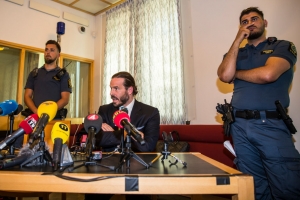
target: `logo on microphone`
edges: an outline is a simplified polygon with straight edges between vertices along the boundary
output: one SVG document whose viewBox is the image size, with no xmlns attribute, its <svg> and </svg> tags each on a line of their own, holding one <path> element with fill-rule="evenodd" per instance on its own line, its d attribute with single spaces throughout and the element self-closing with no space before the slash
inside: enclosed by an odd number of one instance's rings
<svg viewBox="0 0 300 200">
<path fill-rule="evenodd" d="M 29 125 L 32 129 L 34 129 L 36 125 L 36 121 L 33 117 L 32 119 L 30 119 L 27 121 Z"/>
<path fill-rule="evenodd" d="M 87 118 L 89 120 L 97 120 L 99 118 L 97 114 L 90 114 L 92 115 L 88 115 Z"/>
<path fill-rule="evenodd" d="M 65 124 L 61 124 L 63 123 L 59 124 L 59 128 L 60 128 L 65 131 L 68 131 L 68 126 Z"/>
<path fill-rule="evenodd" d="M 121 110 L 118 110 L 114 112 L 113 117 L 113 121 L 117 115 L 118 116 L 120 113 L 125 113 L 125 112 Z"/>
</svg>

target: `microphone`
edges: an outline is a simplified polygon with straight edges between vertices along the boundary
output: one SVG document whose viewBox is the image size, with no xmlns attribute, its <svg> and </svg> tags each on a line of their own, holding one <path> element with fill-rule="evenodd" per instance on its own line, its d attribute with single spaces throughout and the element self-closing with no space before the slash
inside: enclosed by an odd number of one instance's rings
<svg viewBox="0 0 300 200">
<path fill-rule="evenodd" d="M 68 126 L 65 124 L 60 122 L 56 122 L 53 127 L 51 133 L 51 137 L 53 144 L 54 142 L 53 153 L 53 166 L 55 171 L 57 170 L 61 163 L 62 147 L 62 146 L 68 139 L 70 134 L 70 130 Z"/>
<path fill-rule="evenodd" d="M 17 115 L 23 110 L 23 106 L 20 104 L 18 104 L 18 106 L 16 110 L 14 111 L 13 115 Z"/>
<path fill-rule="evenodd" d="M 3 116 L 13 113 L 18 107 L 18 105 L 16 101 L 12 100 L 7 100 L 5 101 L 0 103 L 0 115 Z"/>
<path fill-rule="evenodd" d="M 84 120 L 84 128 L 86 132 L 90 132 L 93 128 L 96 135 L 101 129 L 103 121 L 101 116 L 97 114 L 91 114 L 87 116 L 86 116 Z"/>
<path fill-rule="evenodd" d="M 137 129 L 130 123 L 130 119 L 129 115 L 125 112 L 121 110 L 117 110 L 113 115 L 113 120 L 116 126 L 120 128 L 123 128 L 125 125 L 125 128 L 128 127 L 131 134 L 141 145 L 144 145 L 146 140 L 142 139 L 141 135 Z"/>
<path fill-rule="evenodd" d="M 100 130 L 102 126 L 103 120 L 101 116 L 97 114 L 91 114 L 87 116 L 86 116 L 84 120 L 84 128 L 87 133 L 88 131 L 88 135 L 86 144 L 86 148 L 85 150 L 87 155 L 90 156 L 94 147 L 94 140 L 95 134 L 97 134 Z"/>
<path fill-rule="evenodd" d="M 4 140 L 0 142 L 0 150 L 1 150 L 8 145 L 9 145 L 15 141 L 15 139 L 16 139 L 25 133 L 25 134 L 29 134 L 32 133 L 33 130 L 37 123 L 38 119 L 39 119 L 37 114 L 32 114 L 22 121 L 19 126 L 19 129 L 17 130 L 13 133 L 5 138 Z"/>
<path fill-rule="evenodd" d="M 21 148 L 19 153 L 17 156 L 17 157 L 1 160 L 0 161 L 0 169 L 4 169 L 20 165 L 25 162 L 30 158 L 39 150 L 40 146 L 38 143 L 31 147 L 28 142 L 25 146 Z M 28 166 L 36 166 L 44 163 L 41 163 L 39 158 L 37 158 L 33 160 L 29 163 L 25 165 Z M 46 142 L 45 144 L 45 148 L 48 149 L 49 149 Z M 35 115 L 37 114 L 32 114 Z"/>
<path fill-rule="evenodd" d="M 27 154 L 19 156 L 16 156 L 18 157 L 8 159 L 0 160 L 0 169 L 4 169 L 16 166 L 21 164 L 28 159 L 31 155 Z"/>
<path fill-rule="evenodd" d="M 33 131 L 29 140 L 29 143 L 32 144 L 33 142 L 33 140 L 37 139 L 40 135 L 49 121 L 50 121 L 55 117 L 58 107 L 56 103 L 57 102 L 51 101 L 46 101 L 39 105 L 37 112 L 38 112 L 39 119 L 34 130 Z"/>
</svg>

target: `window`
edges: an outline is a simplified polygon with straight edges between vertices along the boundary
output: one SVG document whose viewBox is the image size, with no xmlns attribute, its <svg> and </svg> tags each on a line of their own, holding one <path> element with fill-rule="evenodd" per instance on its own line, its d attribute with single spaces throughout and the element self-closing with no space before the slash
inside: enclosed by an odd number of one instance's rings
<svg viewBox="0 0 300 200">
<path fill-rule="evenodd" d="M 17 96 L 18 76 L 19 71 L 20 55 L 21 50 L 11 47 L 5 46 L 0 44 L 0 72 L 1 70 L 0 77 L 0 85 L 1 89 L 0 96 L 0 100 L 1 102 L 5 100 L 11 99 L 15 100 Z"/>
<path fill-rule="evenodd" d="M 24 109 L 26 107 L 24 101 L 24 88 L 29 74 L 34 68 L 43 66 L 44 62 L 44 49 L 32 48 L 0 40 L 0 69 L 2 73 L 0 73 L 0 86 L 3 90 L 0 94 L 0 102 L 8 99 L 12 99 L 23 105 Z M 59 61 L 59 66 L 67 67 L 67 70 L 70 74 L 72 85 L 72 92 L 69 103 L 67 106 L 68 112 L 67 118 L 83 118 L 90 112 L 92 99 L 88 97 L 92 95 L 92 80 L 91 80 L 93 68 L 93 60 L 86 59 L 72 56 L 61 53 Z"/>
<path fill-rule="evenodd" d="M 70 76 L 72 84 L 72 95 L 70 96 L 70 100 L 68 105 L 66 107 L 68 110 L 68 117 L 73 118 L 85 117 L 85 116 L 89 114 L 89 81 L 89 75 L 90 65 L 89 63 L 81 62 L 64 58 L 63 61 L 63 65 L 67 70 Z"/>
</svg>

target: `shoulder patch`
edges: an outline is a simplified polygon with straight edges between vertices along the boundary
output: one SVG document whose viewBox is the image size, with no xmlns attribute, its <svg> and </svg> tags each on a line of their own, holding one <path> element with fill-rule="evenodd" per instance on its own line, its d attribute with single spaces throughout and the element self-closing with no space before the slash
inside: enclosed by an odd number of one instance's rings
<svg viewBox="0 0 300 200">
<path fill-rule="evenodd" d="M 290 43 L 289 50 L 296 58 L 297 54 L 297 51 L 295 46 L 291 41 Z"/>
<path fill-rule="evenodd" d="M 72 88 L 71 79 L 69 77 L 68 82 L 68 88 Z"/>
</svg>

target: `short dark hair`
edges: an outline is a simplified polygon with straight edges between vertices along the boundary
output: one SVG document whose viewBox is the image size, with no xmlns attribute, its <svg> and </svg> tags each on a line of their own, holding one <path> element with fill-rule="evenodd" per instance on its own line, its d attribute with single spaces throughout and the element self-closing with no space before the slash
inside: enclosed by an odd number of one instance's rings
<svg viewBox="0 0 300 200">
<path fill-rule="evenodd" d="M 52 44 L 56 45 L 57 48 L 60 54 L 61 51 L 61 47 L 58 42 L 57 42 L 54 40 L 48 40 L 45 45 Z"/>
<path fill-rule="evenodd" d="M 122 71 L 117 73 L 112 76 L 112 80 L 114 78 L 124 78 L 124 80 L 123 84 L 126 89 L 127 89 L 132 86 L 133 88 L 133 93 L 135 96 L 138 92 L 137 87 L 135 83 L 135 81 L 131 74 L 125 71 Z"/>
<path fill-rule="evenodd" d="M 264 15 L 262 11 L 257 8 L 259 7 L 250 7 L 246 9 L 245 9 L 241 12 L 239 20 L 241 24 L 241 19 L 243 16 L 252 12 L 255 12 L 263 18 L 261 19 L 264 19 Z"/>
</svg>

